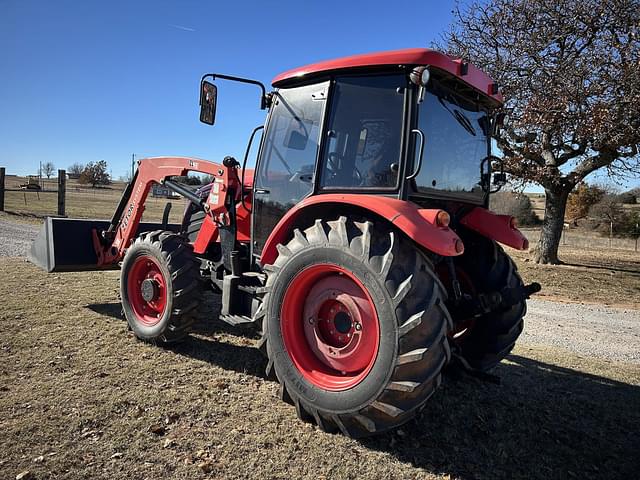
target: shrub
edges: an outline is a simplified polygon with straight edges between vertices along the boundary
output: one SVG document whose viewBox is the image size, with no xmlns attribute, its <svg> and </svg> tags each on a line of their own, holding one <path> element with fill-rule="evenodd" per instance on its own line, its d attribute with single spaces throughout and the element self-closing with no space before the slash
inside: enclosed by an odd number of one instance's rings
<svg viewBox="0 0 640 480">
<path fill-rule="evenodd" d="M 507 191 L 503 191 L 492 195 L 490 199 L 490 208 L 497 213 L 502 214 L 510 215 L 516 218 L 519 225 L 526 226 L 539 225 L 541 222 L 533 210 L 531 202 L 527 195 L 519 193 Z"/>
</svg>

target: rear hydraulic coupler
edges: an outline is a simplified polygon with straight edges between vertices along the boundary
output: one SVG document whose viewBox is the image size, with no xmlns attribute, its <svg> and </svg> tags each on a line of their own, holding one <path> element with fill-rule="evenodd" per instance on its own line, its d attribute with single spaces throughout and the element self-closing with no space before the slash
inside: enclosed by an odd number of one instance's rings
<svg viewBox="0 0 640 480">
<path fill-rule="evenodd" d="M 535 282 L 528 285 L 524 285 L 516 287 L 507 287 L 499 291 L 490 292 L 478 295 L 474 297 L 464 295 L 461 300 L 451 308 L 456 312 L 451 314 L 456 318 L 465 319 L 481 316 L 495 310 L 508 308 L 518 303 L 530 298 L 531 295 L 541 291 L 541 285 Z"/>
</svg>

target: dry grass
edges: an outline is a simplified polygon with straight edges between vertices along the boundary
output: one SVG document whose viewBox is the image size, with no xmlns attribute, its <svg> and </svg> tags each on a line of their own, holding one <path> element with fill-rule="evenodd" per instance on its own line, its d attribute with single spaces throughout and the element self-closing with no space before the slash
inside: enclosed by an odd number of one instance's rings
<svg viewBox="0 0 640 480">
<path fill-rule="evenodd" d="M 632 251 L 612 250 L 595 250 L 560 247 L 559 258 L 566 263 L 562 265 L 539 265 L 530 261 L 528 253 L 508 249 L 508 253 L 513 257 L 523 278 L 526 283 L 538 281 L 544 289 L 536 295 L 552 299 L 586 303 L 599 303 L 607 305 L 629 306 L 640 309 L 640 254 Z"/>
<path fill-rule="evenodd" d="M 67 217 L 102 219 L 110 219 L 122 195 L 122 185 L 116 185 L 112 188 L 105 188 L 91 189 L 72 184 L 68 188 L 66 196 L 66 213 Z M 55 215 L 57 211 L 57 194 L 46 192 L 12 192 L 5 192 L 5 210 L 14 219 L 24 219 L 35 222 L 48 215 Z M 143 221 L 161 221 L 163 210 L 168 200 L 149 196 L 145 206 Z M 185 200 L 171 200 L 173 206 L 170 217 L 171 222 L 181 222 Z"/>
<path fill-rule="evenodd" d="M 277 400 L 278 384 L 263 379 L 264 361 L 252 345 L 256 342 L 218 323 L 216 297 L 209 298 L 198 332 L 181 345 L 167 351 L 135 341 L 119 315 L 118 272 L 69 273 L 48 276 L 21 260 L 0 258 L 0 479 L 10 478 L 27 469 L 37 478 L 371 478 L 635 478 L 638 468 L 636 437 L 640 426 L 640 367 L 596 358 L 584 358 L 557 349 L 520 347 L 495 372 L 503 380 L 500 386 L 451 373 L 424 413 L 399 432 L 360 442 L 325 433 L 296 419 L 294 409 Z M 541 295 L 564 300 L 640 307 L 640 257 L 632 252 L 579 250 L 562 247 L 561 256 L 567 266 L 540 266 L 527 261 L 527 254 L 511 251 L 526 282 L 539 281 L 544 286 Z M 119 190 L 79 191 L 69 190 L 67 208 L 69 216 L 84 218 L 109 218 L 119 198 Z M 24 207 L 23 193 L 7 193 L 6 209 L 17 214 L 10 217 L 40 222 L 29 215 L 55 212 L 56 195 L 27 193 L 28 205 Z M 151 198 L 144 218 L 159 220 L 165 201 Z M 181 217 L 182 201 L 174 202 L 173 221 Z"/>
<path fill-rule="evenodd" d="M 210 300 L 197 334 L 171 351 L 136 342 L 119 316 L 118 272 L 54 274 L 48 276 L 22 260 L 1 258 L 0 267 L 0 438 L 0 478 L 10 478 L 27 469 L 37 478 L 315 478 L 631 478 L 638 472 L 637 433 L 640 427 L 640 366 L 582 357 L 553 349 L 519 347 L 495 372 L 503 380 L 500 385 L 451 374 L 421 417 L 403 427 L 400 432 L 360 442 L 324 433 L 296 419 L 294 409 L 277 400 L 278 385 L 263 378 L 264 361 L 253 347 L 254 340 L 242 337 L 217 322 L 215 297 Z"/>
</svg>

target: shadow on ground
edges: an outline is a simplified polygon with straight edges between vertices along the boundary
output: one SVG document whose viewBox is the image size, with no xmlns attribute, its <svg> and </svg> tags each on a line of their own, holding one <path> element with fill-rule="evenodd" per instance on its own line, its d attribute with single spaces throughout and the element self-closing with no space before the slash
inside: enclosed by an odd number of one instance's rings
<svg viewBox="0 0 640 480">
<path fill-rule="evenodd" d="M 87 308 L 96 313 L 107 316 L 124 321 L 124 316 L 122 313 L 122 306 L 120 302 L 111 302 L 109 303 L 99 303 L 86 305 L 86 309 Z"/>
<path fill-rule="evenodd" d="M 517 355 L 510 355 L 508 363 L 503 363 L 493 371 L 502 381 L 497 385 L 464 376 L 456 378 L 448 374 L 441 391 L 431 399 L 422 415 L 415 421 L 403 427 L 405 435 L 394 442 L 393 437 L 372 438 L 363 442 L 370 447 L 392 453 L 399 459 L 438 473 L 446 473 L 464 478 L 634 478 L 640 465 L 637 450 L 637 430 L 640 423 L 640 388 Z"/>
<path fill-rule="evenodd" d="M 638 452 L 638 431 L 640 427 L 640 388 L 635 386 L 546 363 L 519 355 L 512 355 L 493 371 L 501 380 L 499 385 L 458 373 L 448 374 L 442 388 L 431 398 L 422 414 L 402 428 L 400 433 L 391 433 L 360 441 L 367 448 L 389 453 L 398 459 L 437 474 L 447 474 L 464 479 L 491 478 L 636 478 L 640 463 Z M 228 370 L 264 377 L 265 360 L 248 339 L 246 346 L 216 340 L 220 333 L 238 332 L 219 321 L 197 324 L 197 335 L 172 348 L 175 353 L 208 362 Z M 94 311 L 119 318 L 119 305 L 88 306 Z"/>
<path fill-rule="evenodd" d="M 640 270 L 636 269 L 626 268 L 622 268 L 616 265 L 599 265 L 586 263 L 574 262 L 561 262 L 562 265 L 579 268 L 600 270 L 613 272 L 626 273 L 631 274 L 635 276 L 640 276 Z M 636 263 L 634 262 L 628 262 L 631 263 Z"/>
</svg>

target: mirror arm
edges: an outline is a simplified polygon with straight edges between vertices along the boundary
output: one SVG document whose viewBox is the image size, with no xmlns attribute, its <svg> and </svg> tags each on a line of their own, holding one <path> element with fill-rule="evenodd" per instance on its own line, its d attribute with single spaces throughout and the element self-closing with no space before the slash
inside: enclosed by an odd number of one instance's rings
<svg viewBox="0 0 640 480">
<path fill-rule="evenodd" d="M 221 74 L 213 73 L 206 73 L 201 79 L 201 83 L 210 76 L 212 81 L 216 79 L 216 78 L 250 84 L 257 85 L 261 90 L 261 109 L 265 109 L 270 107 L 271 101 L 271 95 L 266 93 L 266 89 L 265 85 L 261 82 L 256 80 L 233 76 Z"/>
</svg>

